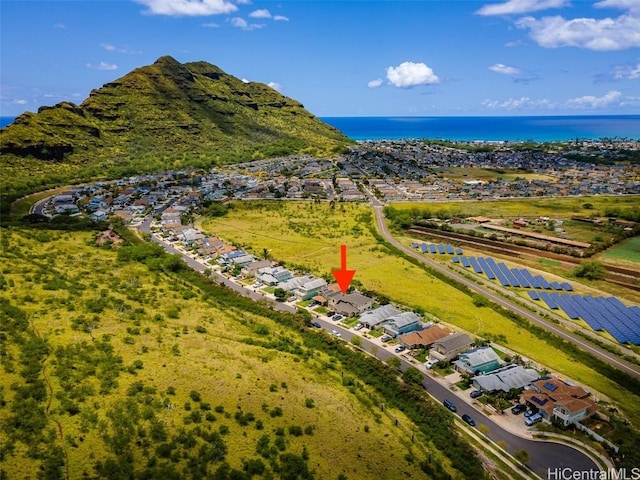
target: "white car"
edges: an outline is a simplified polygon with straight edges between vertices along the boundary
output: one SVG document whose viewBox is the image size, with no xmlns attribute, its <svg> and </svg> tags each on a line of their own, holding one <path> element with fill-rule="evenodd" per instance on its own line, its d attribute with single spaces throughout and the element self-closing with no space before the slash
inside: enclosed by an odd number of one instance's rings
<svg viewBox="0 0 640 480">
<path fill-rule="evenodd" d="M 332 334 L 336 336 L 337 337 L 341 337 L 341 333 L 336 330 L 332 330 Z"/>
<path fill-rule="evenodd" d="M 355 328 L 353 329 L 357 331 L 363 328 L 364 326 L 363 324 L 359 323 L 352 328 Z"/>
<path fill-rule="evenodd" d="M 431 359 L 433 360 L 427 360 L 429 361 L 425 362 L 425 366 L 427 369 L 431 369 L 435 364 L 439 363 L 439 360 L 435 359 Z"/>
</svg>

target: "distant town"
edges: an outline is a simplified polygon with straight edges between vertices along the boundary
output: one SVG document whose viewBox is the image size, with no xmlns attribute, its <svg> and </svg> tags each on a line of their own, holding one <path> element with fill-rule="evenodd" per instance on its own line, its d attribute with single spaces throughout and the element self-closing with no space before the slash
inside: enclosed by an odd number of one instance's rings
<svg viewBox="0 0 640 480">
<path fill-rule="evenodd" d="M 206 171 L 176 171 L 144 175 L 71 188 L 54 197 L 37 212 L 48 215 L 89 213 L 97 221 L 113 214 L 129 221 L 166 209 L 169 201 L 177 210 L 189 210 L 205 202 L 263 199 L 314 199 L 330 201 L 364 201 L 368 199 L 363 189 L 368 188 L 382 201 L 443 201 L 591 195 L 623 195 L 640 193 L 640 164 L 620 162 L 609 164 L 591 163 L 571 158 L 590 156 L 616 160 L 619 151 L 640 150 L 640 142 L 581 142 L 560 153 L 513 150 L 508 144 L 495 145 L 490 151 L 478 151 L 417 141 L 362 141 L 351 148 L 348 153 L 333 159 L 296 155 L 275 159 L 261 160 Z"/>
</svg>

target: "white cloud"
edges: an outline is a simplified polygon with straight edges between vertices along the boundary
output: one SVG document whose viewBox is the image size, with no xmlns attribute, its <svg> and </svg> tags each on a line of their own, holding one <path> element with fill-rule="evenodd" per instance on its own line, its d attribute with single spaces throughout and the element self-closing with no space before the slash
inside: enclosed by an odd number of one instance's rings
<svg viewBox="0 0 640 480">
<path fill-rule="evenodd" d="M 278 83 L 274 82 L 271 82 L 267 83 L 267 85 L 275 90 L 280 92 L 282 88 L 282 87 L 283 86 Z"/>
<path fill-rule="evenodd" d="M 531 37 L 541 46 L 547 48 L 555 48 L 568 46 L 600 51 L 622 50 L 629 48 L 640 47 L 640 18 L 625 14 L 615 18 L 594 19 L 590 18 L 579 18 L 567 20 L 560 16 L 546 17 L 538 19 L 529 16 L 519 20 L 515 23 L 519 28 L 528 29 Z"/>
<path fill-rule="evenodd" d="M 238 7 L 234 4 L 225 0 L 133 0 L 147 7 L 145 14 L 175 16 L 205 16 L 219 14 L 227 14 L 237 11 Z"/>
<path fill-rule="evenodd" d="M 250 24 L 244 19 L 240 17 L 234 17 L 230 19 L 231 25 L 237 28 L 240 28 L 244 30 L 252 30 L 264 28 L 265 24 Z"/>
<path fill-rule="evenodd" d="M 640 11 L 640 1 L 636 0 L 602 0 L 595 3 L 593 7 L 600 8 L 613 8 L 632 11 Z"/>
<path fill-rule="evenodd" d="M 289 18 L 285 16 L 279 15 L 274 15 L 273 18 L 274 21 L 289 21 Z"/>
<path fill-rule="evenodd" d="M 115 52 L 127 54 L 139 54 L 142 52 L 134 50 L 133 50 L 128 47 L 129 46 L 120 47 L 116 47 L 115 45 L 108 43 L 101 43 L 100 45 L 104 50 Z"/>
<path fill-rule="evenodd" d="M 249 17 L 254 18 L 272 18 L 272 16 L 270 12 L 266 9 L 257 9 L 259 10 L 255 10 L 249 14 Z"/>
<path fill-rule="evenodd" d="M 28 103 L 28 101 L 24 99 L 16 99 L 12 101 L 13 104 L 20 105 L 24 105 Z"/>
<path fill-rule="evenodd" d="M 112 64 L 101 61 L 99 64 L 95 64 L 87 63 L 87 67 L 92 69 L 103 70 L 115 70 L 119 67 L 115 64 Z"/>
<path fill-rule="evenodd" d="M 498 15 L 521 14 L 550 9 L 553 8 L 560 8 L 569 5 L 569 0 L 509 0 L 505 2 L 496 4 L 488 4 L 483 6 L 474 13 L 481 15 Z"/>
<path fill-rule="evenodd" d="M 407 88 L 419 85 L 432 84 L 438 83 L 439 79 L 434 73 L 432 69 L 423 63 L 404 62 L 396 67 L 387 67 L 387 78 L 390 83 L 391 84 L 399 88 Z"/>
<path fill-rule="evenodd" d="M 505 65 L 500 63 L 497 63 L 487 68 L 492 71 L 498 73 L 508 75 L 515 75 L 521 73 L 521 72 L 518 68 L 510 66 Z"/>
<path fill-rule="evenodd" d="M 240 5 L 250 5 L 252 4 L 251 0 L 236 0 L 236 3 Z"/>
<path fill-rule="evenodd" d="M 378 79 L 372 80 L 367 83 L 367 86 L 370 88 L 376 88 L 381 86 L 383 82 L 383 80 L 379 78 Z"/>
<path fill-rule="evenodd" d="M 202 24 L 203 27 L 208 28 L 218 28 L 220 25 L 214 22 L 210 22 Z"/>
<path fill-rule="evenodd" d="M 54 28 L 61 29 L 65 29 L 66 27 L 66 25 L 61 23 L 57 23 L 53 25 Z"/>
<path fill-rule="evenodd" d="M 516 99 L 512 98 L 504 101 L 491 100 L 487 99 L 482 102 L 482 105 L 490 109 L 501 110 L 518 110 L 538 108 L 554 109 L 553 105 L 549 100 L 545 99 L 538 100 L 527 97 L 521 97 Z"/>
<path fill-rule="evenodd" d="M 249 80 L 245 78 L 241 78 L 241 81 L 244 83 L 250 83 L 250 81 Z"/>
<path fill-rule="evenodd" d="M 623 100 L 621 92 L 613 90 L 600 97 L 589 95 L 567 100 L 567 106 L 580 109 L 594 109 L 606 107 L 615 104 L 619 104 L 621 100 Z"/>
<path fill-rule="evenodd" d="M 614 69 L 613 78 L 616 80 L 634 80 L 640 78 L 640 61 L 636 66 L 628 65 L 616 66 Z"/>
</svg>

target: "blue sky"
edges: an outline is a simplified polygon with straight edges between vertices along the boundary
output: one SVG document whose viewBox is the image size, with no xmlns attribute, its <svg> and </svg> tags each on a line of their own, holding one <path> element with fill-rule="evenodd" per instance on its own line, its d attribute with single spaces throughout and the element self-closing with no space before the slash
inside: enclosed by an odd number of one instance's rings
<svg viewBox="0 0 640 480">
<path fill-rule="evenodd" d="M 317 116 L 570 115 L 640 113 L 640 0 L 514 0 L 492 1 L 421 0 L 279 1 L 229 0 L 0 1 L 0 115 L 13 116 L 64 100 L 81 103 L 90 91 L 166 54 L 182 62 L 205 60 L 242 79 L 263 82 L 302 103 Z"/>
</svg>

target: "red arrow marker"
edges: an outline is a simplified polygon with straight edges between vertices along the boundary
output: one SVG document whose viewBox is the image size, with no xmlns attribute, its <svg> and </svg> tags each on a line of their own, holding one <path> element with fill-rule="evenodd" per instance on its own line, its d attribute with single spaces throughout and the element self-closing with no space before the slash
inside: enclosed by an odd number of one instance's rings
<svg viewBox="0 0 640 480">
<path fill-rule="evenodd" d="M 347 264 L 346 245 L 341 245 L 341 270 L 333 270 L 332 273 L 337 282 L 340 287 L 343 294 L 346 294 L 350 284 L 357 270 L 347 270 Z"/>
</svg>

